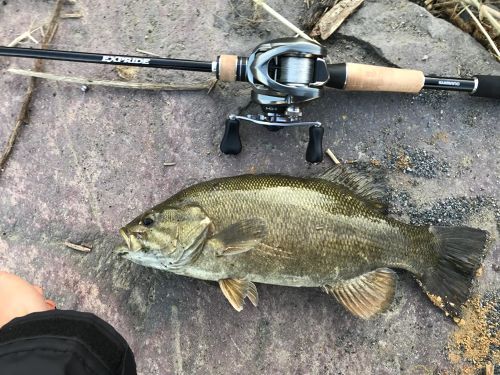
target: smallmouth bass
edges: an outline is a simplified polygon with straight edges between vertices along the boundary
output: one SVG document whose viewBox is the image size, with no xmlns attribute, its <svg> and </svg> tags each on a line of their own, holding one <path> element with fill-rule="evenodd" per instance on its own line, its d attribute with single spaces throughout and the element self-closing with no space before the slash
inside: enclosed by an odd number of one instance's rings
<svg viewBox="0 0 500 375">
<path fill-rule="evenodd" d="M 473 280 L 484 256 L 487 231 L 466 227 L 412 226 L 385 216 L 385 206 L 381 202 L 382 190 L 369 177 L 342 167 L 334 167 L 315 178 L 302 178 L 280 175 L 245 175 L 217 179 L 197 184 L 183 190 L 139 216 L 120 230 L 126 244 L 116 251 L 123 257 L 141 265 L 200 279 L 218 281 L 224 295 L 236 310 L 241 311 L 246 297 L 257 306 L 258 294 L 254 282 L 297 287 L 320 287 L 333 296 L 352 313 L 360 318 L 367 319 L 387 309 L 393 300 L 396 280 L 394 269 L 403 269 L 412 273 L 433 302 L 447 314 L 456 317 L 460 316 L 460 307 L 468 299 Z"/>
</svg>

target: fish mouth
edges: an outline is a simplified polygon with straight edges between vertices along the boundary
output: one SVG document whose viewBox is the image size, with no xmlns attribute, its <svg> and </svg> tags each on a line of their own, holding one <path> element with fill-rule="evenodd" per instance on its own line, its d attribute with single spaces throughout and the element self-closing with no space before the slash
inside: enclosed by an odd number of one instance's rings
<svg viewBox="0 0 500 375">
<path fill-rule="evenodd" d="M 131 249 L 131 242 L 130 237 L 125 228 L 120 228 L 120 233 L 123 238 L 125 242 L 126 246 L 123 244 L 116 248 L 114 252 L 118 255 L 121 256 L 128 254 Z"/>
<path fill-rule="evenodd" d="M 122 236 L 125 241 L 125 242 L 127 246 L 129 250 L 131 246 L 131 241 L 128 233 L 126 229 L 127 228 L 121 228 L 120 231 L 121 236 Z"/>
</svg>

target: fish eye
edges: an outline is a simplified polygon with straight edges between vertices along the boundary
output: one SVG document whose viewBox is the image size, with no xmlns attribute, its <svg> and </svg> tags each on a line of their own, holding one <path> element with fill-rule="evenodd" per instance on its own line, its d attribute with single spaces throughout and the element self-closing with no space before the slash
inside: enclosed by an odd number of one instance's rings
<svg viewBox="0 0 500 375">
<path fill-rule="evenodd" d="M 149 227 L 154 224 L 154 220 L 152 218 L 148 217 L 147 217 L 142 220 L 144 226 Z"/>
</svg>

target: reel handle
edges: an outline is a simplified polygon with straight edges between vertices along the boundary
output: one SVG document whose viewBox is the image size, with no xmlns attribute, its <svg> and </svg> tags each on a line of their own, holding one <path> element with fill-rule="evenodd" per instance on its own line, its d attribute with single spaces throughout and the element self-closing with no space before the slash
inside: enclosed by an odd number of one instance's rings
<svg viewBox="0 0 500 375">
<path fill-rule="evenodd" d="M 225 123 L 225 131 L 222 140 L 220 144 L 220 150 L 225 154 L 230 154 L 235 155 L 240 153 L 242 149 L 242 146 L 239 131 L 240 121 L 237 119 L 227 119 Z"/>
<path fill-rule="evenodd" d="M 323 151 L 322 144 L 324 129 L 322 126 L 310 126 L 309 129 L 309 141 L 306 152 L 306 161 L 313 163 L 320 163 L 323 159 Z"/>
</svg>

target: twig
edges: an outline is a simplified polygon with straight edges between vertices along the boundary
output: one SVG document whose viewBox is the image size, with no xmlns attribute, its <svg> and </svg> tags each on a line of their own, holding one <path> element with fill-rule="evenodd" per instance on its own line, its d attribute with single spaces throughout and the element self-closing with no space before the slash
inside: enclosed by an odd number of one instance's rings
<svg viewBox="0 0 500 375">
<path fill-rule="evenodd" d="M 348 17 L 358 9 L 362 4 L 364 0 L 341 0 L 333 6 L 329 11 L 325 13 L 314 27 L 310 34 L 314 36 L 320 35 L 322 40 L 325 40 L 338 29 L 345 20 Z"/>
<path fill-rule="evenodd" d="M 136 51 L 137 52 L 152 56 L 162 58 L 164 57 L 155 53 L 149 52 L 148 51 L 137 48 Z"/>
<path fill-rule="evenodd" d="M 14 74 L 33 77 L 78 84 L 89 86 L 102 86 L 133 89 L 152 90 L 164 90 L 168 91 L 179 90 L 206 90 L 212 86 L 214 79 L 207 80 L 206 82 L 194 84 L 177 84 L 155 83 L 132 82 L 128 82 L 109 80 L 97 80 L 80 77 L 76 77 L 62 76 L 50 73 L 37 72 L 26 70 L 11 68 L 6 71 Z"/>
<path fill-rule="evenodd" d="M 341 163 L 336 157 L 330 149 L 328 148 L 325 152 L 332 160 L 336 165 L 341 164 Z"/>
<path fill-rule="evenodd" d="M 74 19 L 81 18 L 84 16 L 79 12 L 77 13 L 69 13 L 61 15 L 60 19 Z"/>
<path fill-rule="evenodd" d="M 458 16 L 465 10 L 465 4 L 469 5 L 475 8 L 479 14 L 479 19 L 481 22 L 485 16 L 491 25 L 496 31 L 498 33 L 500 33 L 500 12 L 493 8 L 477 0 L 450 0 L 446 1 L 442 0 L 438 1 L 432 0 L 426 0 L 425 3 L 428 9 L 444 9 L 449 8 L 454 5 L 457 7 L 460 5 L 462 9 L 458 12 L 451 13 Z"/>
<path fill-rule="evenodd" d="M 315 43 L 319 43 L 313 39 L 284 17 L 264 2 L 264 0 L 253 0 L 255 4 L 259 5 L 271 15 L 283 24 L 294 32 L 299 35 L 303 38 Z"/>
<path fill-rule="evenodd" d="M 2 171 L 11 153 L 17 138 L 21 130 L 23 124 L 28 121 L 29 112 L 29 108 L 35 87 L 36 83 L 35 77 L 31 77 L 29 81 L 27 90 L 19 113 L 16 119 L 16 122 L 0 158 L 0 172 Z M 41 45 L 41 49 L 46 49 L 51 41 L 57 29 L 57 23 L 64 1 L 65 0 L 57 0 L 56 4 L 52 13 L 51 18 Z M 34 64 L 33 70 L 37 72 L 41 71 L 43 66 L 43 60 L 37 59 Z"/>
<path fill-rule="evenodd" d="M 457 0 L 443 1 L 437 2 L 439 3 L 434 3 L 434 0 L 428 0 L 424 3 L 428 6 L 431 6 L 431 8 L 438 7 L 448 6 L 451 5 L 455 5 Z"/>
<path fill-rule="evenodd" d="M 85 252 L 87 253 L 91 251 L 92 249 L 92 247 L 76 244 L 72 243 L 68 241 L 65 241 L 64 244 L 67 247 L 81 252 Z"/>
<path fill-rule="evenodd" d="M 214 89 L 217 84 L 219 80 L 218 79 L 214 79 L 213 82 L 208 89 L 207 94 L 211 94 L 209 93 Z"/>
<path fill-rule="evenodd" d="M 494 41 L 491 38 L 487 31 L 486 31 L 481 23 L 469 8 L 469 6 L 464 4 L 462 1 L 462 3 L 465 9 L 469 14 L 471 18 L 472 18 L 479 28 L 490 44 L 496 54 L 497 59 L 500 60 L 500 52 Z"/>
<path fill-rule="evenodd" d="M 41 26 L 40 26 L 34 29 L 32 28 L 33 24 L 31 24 L 28 30 L 20 35 L 10 42 L 7 46 L 10 47 L 14 47 L 21 42 L 26 39 L 31 39 L 34 43 L 39 44 L 39 43 L 32 35 L 33 32 L 37 31 L 43 27 Z"/>
<path fill-rule="evenodd" d="M 500 33 L 500 22 L 496 19 L 500 20 L 500 13 L 494 14 L 496 13 L 491 12 L 492 9 L 486 6 L 481 6 L 479 9 L 480 18 L 482 14 L 484 14 L 488 20 L 495 29 L 497 33 Z"/>
<path fill-rule="evenodd" d="M 500 19 L 500 12 L 488 6 L 483 4 L 477 0 L 464 0 L 462 1 L 468 4 L 476 7 L 480 13 L 483 12 L 487 12 Z"/>
<path fill-rule="evenodd" d="M 484 5 L 482 5 L 482 9 L 484 9 L 488 12 L 493 16 L 499 19 L 500 19 L 500 11 L 498 11 L 488 6 Z"/>
</svg>

